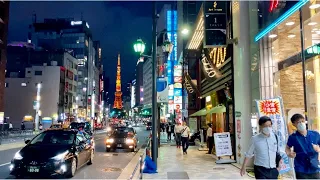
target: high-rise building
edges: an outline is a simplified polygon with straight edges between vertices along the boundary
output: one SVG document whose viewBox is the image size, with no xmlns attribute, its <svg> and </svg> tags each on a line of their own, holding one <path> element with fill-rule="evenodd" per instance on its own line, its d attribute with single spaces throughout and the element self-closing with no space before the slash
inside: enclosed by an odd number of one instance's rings
<svg viewBox="0 0 320 180">
<path fill-rule="evenodd" d="M 79 99 L 78 104 L 80 117 L 85 118 L 89 117 L 94 115 L 94 107 L 92 102 L 97 98 L 95 92 L 95 86 L 97 87 L 99 76 L 97 72 L 99 72 L 96 68 L 98 63 L 96 58 L 99 57 L 101 50 L 99 49 L 95 49 L 89 24 L 85 21 L 74 21 L 74 19 L 44 19 L 44 22 L 40 23 L 36 22 L 36 17 L 32 25 L 30 25 L 30 30 L 28 39 L 29 43 L 35 44 L 36 48 L 40 48 L 49 50 L 56 49 L 66 49 L 75 56 L 78 60 L 78 75 L 77 79 L 78 83 L 77 96 Z"/>
<path fill-rule="evenodd" d="M 121 82 L 121 69 L 120 58 L 120 54 L 118 54 L 118 62 L 117 67 L 116 84 L 116 88 L 114 104 L 113 108 L 116 109 L 121 110 L 123 107 L 122 97 Z"/>
<path fill-rule="evenodd" d="M 7 35 L 9 18 L 9 1 L 0 1 L 0 85 L 0 112 L 3 112 L 4 110 L 4 92 L 5 72 L 7 58 L 6 55 L 7 39 Z M 2 116 L 0 120 L 0 124 L 2 123 L 3 115 Z"/>
</svg>

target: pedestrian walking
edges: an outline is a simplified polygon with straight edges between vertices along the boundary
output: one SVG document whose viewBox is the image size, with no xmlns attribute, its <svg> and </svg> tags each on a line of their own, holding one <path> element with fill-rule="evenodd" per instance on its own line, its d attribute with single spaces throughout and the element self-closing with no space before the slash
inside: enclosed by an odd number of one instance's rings
<svg viewBox="0 0 320 180">
<path fill-rule="evenodd" d="M 25 130 L 25 125 L 23 121 L 21 124 L 21 130 Z"/>
<path fill-rule="evenodd" d="M 167 133 L 168 141 L 171 141 L 171 126 L 170 122 L 167 126 L 166 131 L 167 129 Z"/>
<path fill-rule="evenodd" d="M 208 124 L 207 134 L 208 148 L 208 153 L 206 154 L 212 154 L 213 147 L 214 141 L 213 135 L 212 124 L 210 124 L 212 123 Z"/>
<path fill-rule="evenodd" d="M 182 125 L 183 128 L 181 132 L 181 137 L 183 152 L 185 154 L 187 154 L 187 152 L 189 145 L 190 132 L 190 128 L 187 125 L 185 120 L 183 123 L 183 127 Z"/>
<path fill-rule="evenodd" d="M 12 131 L 13 129 L 13 125 L 10 121 L 9 126 L 9 131 Z"/>
<path fill-rule="evenodd" d="M 252 137 L 250 147 L 246 155 L 239 175 L 243 176 L 246 172 L 246 167 L 250 159 L 254 156 L 254 173 L 256 179 L 278 179 L 279 172 L 276 166 L 281 163 L 279 157 L 276 152 L 279 152 L 279 147 L 278 138 L 274 132 L 273 134 L 272 126 L 272 122 L 270 118 L 265 116 L 259 118 L 260 133 Z"/>
<path fill-rule="evenodd" d="M 289 157 L 294 158 L 294 166 L 296 177 L 296 179 L 320 179 L 320 167 L 318 158 L 320 150 L 319 146 L 320 144 L 320 136 L 318 132 L 310 130 L 307 131 L 305 118 L 300 114 L 294 114 L 291 118 L 292 123 L 297 129 L 297 131 L 290 135 L 288 139 L 286 148 L 286 152 Z"/>
<path fill-rule="evenodd" d="M 178 122 L 175 126 L 174 130 L 176 143 L 177 148 L 180 148 L 181 146 L 181 132 L 183 127 L 182 126 L 180 122 Z"/>
</svg>

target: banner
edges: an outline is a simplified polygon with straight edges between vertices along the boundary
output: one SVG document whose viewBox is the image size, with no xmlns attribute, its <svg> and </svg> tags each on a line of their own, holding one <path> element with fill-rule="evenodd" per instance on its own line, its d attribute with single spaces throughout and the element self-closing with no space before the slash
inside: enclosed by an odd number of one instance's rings
<svg viewBox="0 0 320 180">
<path fill-rule="evenodd" d="M 186 89 L 189 94 L 198 93 L 199 91 L 198 92 L 197 86 L 191 79 L 190 75 L 186 72 L 184 74 L 184 84 Z"/>
<path fill-rule="evenodd" d="M 216 156 L 218 157 L 225 156 L 231 156 L 232 154 L 232 150 L 230 134 L 229 132 L 225 132 L 221 133 L 214 133 L 214 140 L 216 152 Z"/>
<path fill-rule="evenodd" d="M 168 101 L 168 88 L 169 90 L 168 85 L 167 78 L 163 77 L 159 77 L 157 80 L 157 103 L 167 103 Z"/>
<path fill-rule="evenodd" d="M 207 81 L 212 82 L 216 80 L 222 76 L 222 75 L 219 71 L 217 67 L 210 61 L 212 60 L 208 60 L 205 54 L 203 52 L 201 60 L 201 66 L 200 66 L 204 74 Z"/>
</svg>

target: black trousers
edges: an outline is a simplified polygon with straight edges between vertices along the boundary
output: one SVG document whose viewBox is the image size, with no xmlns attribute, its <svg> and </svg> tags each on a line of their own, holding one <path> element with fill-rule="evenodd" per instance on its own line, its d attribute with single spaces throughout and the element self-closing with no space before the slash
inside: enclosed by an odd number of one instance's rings
<svg viewBox="0 0 320 180">
<path fill-rule="evenodd" d="M 305 173 L 295 172 L 296 174 L 296 179 L 320 179 L 320 173 L 319 172 L 317 173 L 307 174 Z"/>
<path fill-rule="evenodd" d="M 167 132 L 168 138 L 168 140 L 171 140 L 171 132 Z"/>
<path fill-rule="evenodd" d="M 208 137 L 208 147 L 209 145 L 208 149 L 209 149 L 208 153 L 211 154 L 212 154 L 213 147 L 214 143 L 214 137 Z"/>
<path fill-rule="evenodd" d="M 257 179 L 278 179 L 279 173 L 279 171 L 275 168 L 267 168 L 260 166 L 258 166 L 254 165 L 254 171 L 256 180 Z"/>
<path fill-rule="evenodd" d="M 182 143 L 183 152 L 187 152 L 188 146 L 189 148 L 189 137 L 181 137 Z"/>
<path fill-rule="evenodd" d="M 176 144 L 177 146 L 181 146 L 181 133 L 176 133 L 175 136 Z"/>
</svg>

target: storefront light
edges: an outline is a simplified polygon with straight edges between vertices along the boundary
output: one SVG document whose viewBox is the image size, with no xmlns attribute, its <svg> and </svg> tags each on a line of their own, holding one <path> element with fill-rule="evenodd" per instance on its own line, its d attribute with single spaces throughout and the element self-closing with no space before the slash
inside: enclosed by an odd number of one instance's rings
<svg viewBox="0 0 320 180">
<path fill-rule="evenodd" d="M 308 23 L 308 25 L 312 26 L 317 24 L 317 22 L 312 22 Z"/>
<path fill-rule="evenodd" d="M 312 5 L 308 7 L 311 9 L 316 9 L 320 7 L 320 4 L 312 4 Z"/>
<path fill-rule="evenodd" d="M 295 22 L 287 22 L 286 24 L 287 26 L 291 26 L 295 24 Z"/>
<path fill-rule="evenodd" d="M 288 38 L 293 38 L 297 36 L 294 34 L 290 34 L 289 33 Z"/>
<path fill-rule="evenodd" d="M 274 38 L 278 36 L 276 34 L 272 34 L 268 36 L 270 37 L 268 38 Z"/>
</svg>

